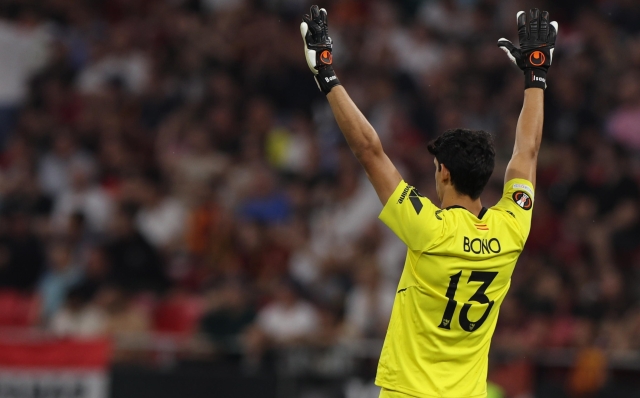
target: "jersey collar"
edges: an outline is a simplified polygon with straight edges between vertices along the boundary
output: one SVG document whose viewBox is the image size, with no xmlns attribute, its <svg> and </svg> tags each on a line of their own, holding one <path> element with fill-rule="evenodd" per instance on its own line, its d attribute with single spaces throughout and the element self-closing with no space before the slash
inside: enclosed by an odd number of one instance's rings
<svg viewBox="0 0 640 398">
<path fill-rule="evenodd" d="M 488 209 L 486 207 L 482 207 L 482 208 L 480 212 L 477 217 L 477 218 L 481 220 L 486 213 Z M 453 205 L 446 208 L 444 209 L 447 210 L 459 208 L 462 209 L 469 211 L 467 209 L 462 206 L 458 205 Z"/>
</svg>

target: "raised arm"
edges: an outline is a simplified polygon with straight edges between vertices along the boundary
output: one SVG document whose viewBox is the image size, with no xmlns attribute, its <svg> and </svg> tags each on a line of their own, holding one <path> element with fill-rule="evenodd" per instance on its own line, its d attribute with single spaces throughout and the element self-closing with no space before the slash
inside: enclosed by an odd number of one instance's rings
<svg viewBox="0 0 640 398">
<path fill-rule="evenodd" d="M 511 42 L 505 39 L 499 39 L 498 44 L 518 67 L 524 71 L 525 79 L 525 90 L 523 107 L 517 124 L 514 151 L 505 173 L 505 182 L 515 178 L 520 178 L 530 181 L 535 187 L 537 160 L 541 142 L 544 116 L 544 91 L 546 87 L 546 75 L 551 64 L 558 30 L 557 22 L 549 22 L 549 12 L 531 9 L 528 18 L 525 12 L 521 11 L 517 14 L 518 32 L 520 44 L 520 48 L 516 48 Z"/>
<path fill-rule="evenodd" d="M 305 46 L 304 50 L 308 65 L 314 75 L 319 88 L 326 95 L 337 122 L 350 148 L 365 170 L 369 179 L 374 187 L 380 200 L 384 206 L 402 179 L 398 171 L 383 150 L 379 137 L 371 125 L 353 102 L 338 80 L 332 67 L 332 41 L 328 34 L 326 10 L 320 9 L 315 5 L 311 7 L 310 15 L 305 15 L 300 27 Z"/>
<path fill-rule="evenodd" d="M 517 178 L 524 179 L 531 182 L 535 188 L 536 180 L 536 170 L 538 154 L 542 138 L 542 131 L 544 115 L 544 93 L 543 89 L 531 88 L 525 91 L 523 107 L 517 124 L 514 150 L 510 161 L 507 167 L 505 175 L 505 183 L 510 180 Z"/>
<path fill-rule="evenodd" d="M 380 200 L 384 206 L 402 179 L 400 174 L 383 150 L 380 140 L 376 132 L 348 95 L 345 89 L 341 86 L 335 86 L 327 96 L 329 102 L 337 122 L 346 139 L 349 146 L 356 157 L 365 170 L 368 177 L 375 189 Z"/>
</svg>

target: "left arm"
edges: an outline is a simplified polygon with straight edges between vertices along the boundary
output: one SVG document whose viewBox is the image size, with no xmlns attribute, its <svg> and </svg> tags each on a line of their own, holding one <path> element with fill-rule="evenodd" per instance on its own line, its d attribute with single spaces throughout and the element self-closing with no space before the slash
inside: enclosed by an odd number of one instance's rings
<svg viewBox="0 0 640 398">
<path fill-rule="evenodd" d="M 529 17 L 523 10 L 517 13 L 517 22 L 520 48 L 516 47 L 509 40 L 502 38 L 498 41 L 498 46 L 503 49 L 513 63 L 524 72 L 525 82 L 525 92 L 523 108 L 517 124 L 515 144 L 513 154 L 506 171 L 505 183 L 516 178 L 524 179 L 530 182 L 535 188 L 537 159 L 542 137 L 544 113 L 544 91 L 547 86 L 546 80 L 548 71 L 552 63 L 559 26 L 555 21 L 549 22 L 549 12 L 533 9 L 529 11 Z"/>
<path fill-rule="evenodd" d="M 544 90 L 537 88 L 530 88 L 525 91 L 523 107 L 518 122 L 516 130 L 516 138 L 512 157 L 507 167 L 505 175 L 505 183 L 513 179 L 520 178 L 531 182 L 535 189 L 536 177 L 537 160 L 542 138 L 542 133 L 544 113 Z"/>
</svg>

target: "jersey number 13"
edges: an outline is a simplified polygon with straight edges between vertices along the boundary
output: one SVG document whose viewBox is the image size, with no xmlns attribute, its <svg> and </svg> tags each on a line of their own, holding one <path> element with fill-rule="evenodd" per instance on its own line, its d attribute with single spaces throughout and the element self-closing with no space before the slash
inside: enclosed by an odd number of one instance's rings
<svg viewBox="0 0 640 398">
<path fill-rule="evenodd" d="M 497 276 L 498 272 L 491 272 L 473 271 L 468 279 L 468 283 L 475 282 L 482 282 L 482 284 L 469 300 L 484 304 L 488 304 L 487 308 L 479 320 L 471 322 L 468 318 L 468 313 L 472 305 L 468 303 L 464 304 L 459 316 L 459 322 L 462 329 L 468 332 L 472 332 L 480 328 L 487 318 L 494 304 L 494 300 L 489 300 L 485 293 L 489 286 Z M 439 328 L 450 330 L 451 326 L 451 321 L 455 313 L 457 303 L 455 296 L 459 281 L 463 272 L 462 271 L 450 277 L 450 282 L 445 296 L 449 299 L 441 322 Z"/>
</svg>

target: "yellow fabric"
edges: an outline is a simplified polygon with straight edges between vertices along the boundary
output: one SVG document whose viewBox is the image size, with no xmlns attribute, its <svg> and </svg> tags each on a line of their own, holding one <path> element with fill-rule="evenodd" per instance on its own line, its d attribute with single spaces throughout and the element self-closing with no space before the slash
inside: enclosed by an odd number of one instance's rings
<svg viewBox="0 0 640 398">
<path fill-rule="evenodd" d="M 383 388 L 380 393 L 379 398 L 416 398 L 409 395 L 395 391 L 388 390 Z"/>
<path fill-rule="evenodd" d="M 481 220 L 463 208 L 440 209 L 402 180 L 380 214 L 380 219 L 409 246 L 377 372 L 376 383 L 379 387 L 419 398 L 483 398 L 487 396 L 487 366 L 490 341 L 494 331 L 500 306 L 509 288 L 512 273 L 529 233 L 534 195 L 533 185 L 526 180 L 516 179 L 505 183 L 503 196 L 497 205 L 487 210 Z"/>
</svg>

